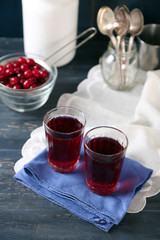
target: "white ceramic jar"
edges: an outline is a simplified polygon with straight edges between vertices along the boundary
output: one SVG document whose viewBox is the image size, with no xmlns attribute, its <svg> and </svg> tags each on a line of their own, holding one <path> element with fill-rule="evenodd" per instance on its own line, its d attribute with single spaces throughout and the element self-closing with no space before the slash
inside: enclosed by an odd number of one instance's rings
<svg viewBox="0 0 160 240">
<path fill-rule="evenodd" d="M 44 59 L 51 55 L 71 40 L 75 38 L 77 34 L 78 12 L 79 0 L 22 0 L 23 23 L 23 27 L 24 45 L 25 54 L 32 54 L 40 57 Z M 53 64 L 63 55 L 74 47 L 77 41 L 75 41 L 53 57 L 50 61 Z M 73 58 L 75 54 L 75 51 L 73 51 L 57 63 L 56 66 L 61 66 L 66 64 L 70 62 Z"/>
</svg>

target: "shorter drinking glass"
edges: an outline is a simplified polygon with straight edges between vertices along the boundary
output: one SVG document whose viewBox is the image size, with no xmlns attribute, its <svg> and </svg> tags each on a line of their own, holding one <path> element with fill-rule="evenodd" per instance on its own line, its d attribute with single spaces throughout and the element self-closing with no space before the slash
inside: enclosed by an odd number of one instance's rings
<svg viewBox="0 0 160 240">
<path fill-rule="evenodd" d="M 86 183 L 89 189 L 93 192 L 100 195 L 106 195 L 110 194 L 115 191 L 118 183 L 123 163 L 125 155 L 128 145 L 128 140 L 126 136 L 123 132 L 118 129 L 112 127 L 106 126 L 101 126 L 93 128 L 86 133 L 84 138 L 85 156 Z"/>
<path fill-rule="evenodd" d="M 67 173 L 73 171 L 76 167 L 78 163 L 83 135 L 86 122 L 85 117 L 83 113 L 77 109 L 69 107 L 59 107 L 53 109 L 46 113 L 44 117 L 44 123 L 45 131 L 47 142 L 47 152 L 48 162 L 52 169 L 58 172 Z"/>
</svg>

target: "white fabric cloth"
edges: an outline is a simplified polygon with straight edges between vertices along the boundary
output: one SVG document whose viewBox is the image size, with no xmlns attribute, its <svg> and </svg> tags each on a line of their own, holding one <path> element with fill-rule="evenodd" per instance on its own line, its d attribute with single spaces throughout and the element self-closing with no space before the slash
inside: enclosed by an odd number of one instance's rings
<svg viewBox="0 0 160 240">
<path fill-rule="evenodd" d="M 160 130 L 160 70 L 155 71 L 149 72 L 147 74 L 147 80 L 145 85 L 144 86 L 142 94 L 138 104 L 136 108 L 135 115 L 135 123 L 148 126 L 154 128 L 159 128 Z"/>
<path fill-rule="evenodd" d="M 138 103 L 140 94 L 142 90 L 143 84 L 139 84 L 130 90 L 126 91 L 117 91 L 110 89 L 104 81 L 101 74 L 101 70 L 99 64 L 89 71 L 87 79 L 81 82 L 78 87 L 77 91 L 73 94 L 63 94 L 60 98 L 58 102 L 58 106 L 62 105 L 75 107 L 81 110 L 85 113 L 87 120 L 87 128 L 98 124 L 101 125 L 114 124 L 118 123 L 125 124 L 129 123 L 134 116 L 135 109 Z"/>
<path fill-rule="evenodd" d="M 86 131 L 92 127 L 100 125 L 108 125 L 117 127 L 125 132 L 129 140 L 129 146 L 127 152 L 127 157 L 134 159 L 147 167 L 153 169 L 153 174 L 150 180 L 145 185 L 139 193 L 134 197 L 128 210 L 129 213 L 135 213 L 140 211 L 146 206 L 146 198 L 157 194 L 160 190 L 160 70 L 146 73 L 140 72 L 137 78 L 137 84 L 131 90 L 123 91 L 116 91 L 109 88 L 102 78 L 100 66 L 98 64 L 89 71 L 87 79 L 80 83 L 76 92 L 72 94 L 63 94 L 58 101 L 58 106 L 70 106 L 75 107 L 84 112 L 87 120 Z M 15 165 L 15 172 L 21 169 L 25 163 L 29 161 L 39 153 L 46 146 L 43 127 L 35 129 L 31 134 L 31 137 L 24 145 L 22 149 L 22 157 Z"/>
</svg>

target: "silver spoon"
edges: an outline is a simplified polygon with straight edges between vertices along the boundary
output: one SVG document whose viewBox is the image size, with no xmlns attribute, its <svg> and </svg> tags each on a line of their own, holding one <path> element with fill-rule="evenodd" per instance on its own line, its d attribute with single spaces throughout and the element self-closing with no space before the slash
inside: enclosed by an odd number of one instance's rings
<svg viewBox="0 0 160 240">
<path fill-rule="evenodd" d="M 115 36 L 113 34 L 115 19 L 114 13 L 109 7 L 105 6 L 104 6 L 100 8 L 97 15 L 97 25 L 98 27 L 100 32 L 104 35 L 105 35 L 109 36 L 113 44 L 113 45 L 117 51 L 117 42 Z"/>
<path fill-rule="evenodd" d="M 136 8 L 132 10 L 130 14 L 131 21 L 130 25 L 129 32 L 131 35 L 130 39 L 129 40 L 128 51 L 129 53 L 131 49 L 133 44 L 134 38 L 135 36 L 140 34 L 143 28 L 144 24 L 144 18 L 142 12 L 138 9 Z"/>
<path fill-rule="evenodd" d="M 130 23 L 130 13 L 128 9 L 125 5 L 119 5 L 121 6 L 117 6 L 114 10 L 115 18 L 116 19 L 115 24 L 115 30 L 117 35 L 118 49 L 120 53 L 120 50 L 123 54 L 125 52 L 125 38 L 124 38 L 127 33 L 129 29 Z M 124 58 L 121 58 L 121 57 L 117 59 L 117 67 L 120 72 L 120 83 L 122 86 L 125 85 L 126 80 L 125 79 L 126 75 L 124 67 L 125 65 Z M 125 55 L 121 55 L 123 56 Z"/>
<path fill-rule="evenodd" d="M 118 48 L 120 51 L 120 47 L 121 41 L 128 31 L 130 26 L 130 13 L 128 9 L 125 5 L 120 5 L 122 6 L 118 6 L 114 9 L 115 19 L 116 20 L 114 26 L 115 24 L 115 30 L 117 34 Z"/>
<path fill-rule="evenodd" d="M 130 13 L 128 9 L 125 5 L 120 5 L 122 6 L 119 6 L 114 9 L 115 19 L 116 19 L 115 26 L 115 30 L 117 34 L 118 45 L 118 49 L 120 49 L 120 47 L 121 41 L 127 32 L 128 32 L 130 24 Z M 123 49 L 124 51 L 124 46 L 122 47 Z M 121 44 L 124 45 L 124 43 Z"/>
</svg>

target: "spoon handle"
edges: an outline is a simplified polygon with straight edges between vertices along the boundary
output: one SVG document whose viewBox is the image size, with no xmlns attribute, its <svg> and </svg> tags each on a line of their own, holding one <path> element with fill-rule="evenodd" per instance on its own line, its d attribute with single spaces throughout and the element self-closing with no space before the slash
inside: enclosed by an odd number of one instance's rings
<svg viewBox="0 0 160 240">
<path fill-rule="evenodd" d="M 129 57 L 126 58 L 125 66 L 126 65 L 125 73 L 125 77 L 126 83 L 128 81 L 128 77 L 129 65 Z M 128 47 L 127 52 L 129 54 L 132 48 L 134 39 L 135 36 L 133 35 L 131 35 L 129 39 Z"/>
<path fill-rule="evenodd" d="M 134 36 L 132 35 L 129 40 L 128 49 L 128 53 L 131 51 L 134 39 Z"/>
<path fill-rule="evenodd" d="M 113 36 L 115 35 L 110 35 L 110 38 L 113 44 L 114 48 L 118 51 L 118 45 L 115 37 Z"/>
</svg>

